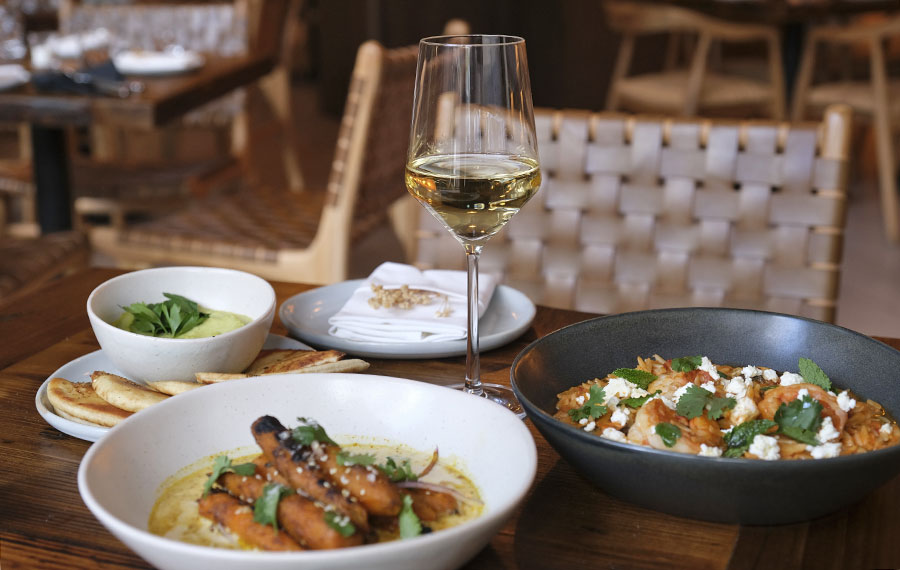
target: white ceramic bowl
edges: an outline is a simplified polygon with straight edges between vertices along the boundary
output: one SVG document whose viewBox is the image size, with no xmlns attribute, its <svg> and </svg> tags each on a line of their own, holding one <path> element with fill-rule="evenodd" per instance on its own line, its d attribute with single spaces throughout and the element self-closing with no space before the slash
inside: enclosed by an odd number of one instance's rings
<svg viewBox="0 0 900 570">
<path fill-rule="evenodd" d="M 149 408 L 119 424 L 89 449 L 78 470 L 78 486 L 85 504 L 107 529 L 152 565 L 164 569 L 268 570 L 307 569 L 442 569 L 459 567 L 482 549 L 509 518 L 530 487 L 536 472 L 536 449 L 530 432 L 514 414 L 492 402 L 450 389 L 414 381 L 370 375 L 338 374 L 302 374 L 230 381 L 182 394 Z M 287 426 L 296 425 L 296 417 L 315 418 L 338 443 L 361 436 L 401 443 L 426 452 L 438 447 L 441 457 L 455 460 L 477 487 L 486 506 L 481 516 L 456 527 L 405 540 L 336 550 L 281 553 L 228 550 L 192 545 L 150 534 L 145 527 L 163 480 L 204 457 L 237 449 L 256 448 L 249 427 L 257 417 L 268 414 L 280 419 Z"/>
<path fill-rule="evenodd" d="M 175 380 L 193 380 L 195 372 L 240 372 L 253 360 L 264 344 L 275 314 L 276 300 L 274 290 L 268 282 L 252 274 L 232 269 L 200 267 L 161 267 L 127 273 L 108 280 L 93 290 L 87 301 L 87 312 L 95 335 L 105 354 L 130 379 L 140 381 Z M 110 324 L 122 314 L 122 307 L 137 302 L 153 303 L 164 301 L 163 292 L 181 295 L 211 309 L 233 312 L 250 317 L 251 322 L 238 329 L 213 337 L 194 339 L 157 338 L 125 331 Z"/>
</svg>

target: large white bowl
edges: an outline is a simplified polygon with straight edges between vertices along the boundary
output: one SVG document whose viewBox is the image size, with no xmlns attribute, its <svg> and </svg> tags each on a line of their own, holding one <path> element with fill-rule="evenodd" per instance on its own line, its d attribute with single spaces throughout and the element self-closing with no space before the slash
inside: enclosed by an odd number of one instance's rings
<svg viewBox="0 0 900 570">
<path fill-rule="evenodd" d="M 87 301 L 87 312 L 95 335 L 105 354 L 129 379 L 143 381 L 174 380 L 193 380 L 195 372 L 239 372 L 252 362 L 264 344 L 275 314 L 276 300 L 274 290 L 268 282 L 252 274 L 232 269 L 200 267 L 162 267 L 127 273 L 108 280 L 93 290 Z M 174 293 L 188 298 L 207 308 L 237 313 L 250 317 L 251 322 L 238 329 L 213 337 L 193 339 L 158 338 L 122 330 L 110 324 L 122 314 L 122 307 L 137 302 L 155 303 L 165 300 L 163 293 Z"/>
<path fill-rule="evenodd" d="M 78 471 L 78 486 L 84 502 L 103 525 L 149 563 L 163 569 L 269 570 L 306 569 L 441 569 L 458 567 L 475 555 L 507 521 L 532 484 L 536 469 L 536 448 L 530 432 L 514 414 L 492 402 L 451 389 L 408 380 L 370 375 L 338 374 L 304 374 L 229 381 L 175 396 L 125 420 L 89 449 Z M 401 443 L 426 452 L 438 447 L 441 457 L 456 461 L 477 487 L 486 506 L 481 516 L 456 527 L 405 540 L 336 550 L 283 553 L 228 550 L 192 545 L 154 535 L 146 531 L 149 514 L 164 480 L 188 465 L 212 455 L 241 448 L 256 448 L 249 426 L 257 417 L 268 414 L 277 417 L 287 426 L 296 425 L 296 417 L 315 418 L 338 443 L 360 436 Z"/>
</svg>

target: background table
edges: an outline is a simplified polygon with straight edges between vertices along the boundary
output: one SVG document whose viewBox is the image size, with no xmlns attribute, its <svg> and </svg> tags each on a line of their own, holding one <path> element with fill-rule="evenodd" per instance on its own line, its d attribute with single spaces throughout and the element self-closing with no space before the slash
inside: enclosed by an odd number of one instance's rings
<svg viewBox="0 0 900 570">
<path fill-rule="evenodd" d="M 85 126 L 95 123 L 148 129 L 166 124 L 200 106 L 264 76 L 274 68 L 276 60 L 272 55 L 260 56 L 249 55 L 237 57 L 206 56 L 206 64 L 197 70 L 181 74 L 143 78 L 129 77 L 143 82 L 146 90 L 126 98 L 54 93 L 38 91 L 30 84 L 0 94 L 0 123 L 31 123 L 32 131 L 34 181 L 36 186 L 38 218 L 43 233 L 71 228 L 71 199 L 66 136 L 66 127 Z"/>
<path fill-rule="evenodd" d="M 900 567 L 900 477 L 894 479 L 857 505 L 813 522 L 775 527 L 745 527 L 694 521 L 657 513 L 613 499 L 580 478 L 529 424 L 538 449 L 538 476 L 521 509 L 466 568 L 483 569 L 529 569 L 601 567 L 632 568 L 703 568 L 764 569 L 789 567 L 830 568 Z M 0 307 L 0 429 L 3 459 L 0 468 L 0 563 L 4 570 L 19 568 L 149 568 L 93 518 L 77 494 L 76 471 L 89 443 L 65 435 L 46 424 L 33 407 L 37 388 L 53 371 L 70 360 L 98 348 L 85 313 L 85 300 L 93 287 L 119 272 L 93 269 L 68 278 L 11 306 Z M 481 363 L 485 379 L 508 384 L 508 369 L 515 355 L 529 342 L 560 327 L 591 317 L 587 314 L 539 307 L 534 324 L 522 337 L 505 347 L 482 354 Z M 464 375 L 464 357 L 413 361 L 371 359 L 369 372 L 443 384 L 455 383 Z M 274 283 L 279 303 L 309 286 Z M 286 329 L 277 321 L 272 331 L 283 335 Z M 900 339 L 882 339 L 899 349 Z"/>
</svg>

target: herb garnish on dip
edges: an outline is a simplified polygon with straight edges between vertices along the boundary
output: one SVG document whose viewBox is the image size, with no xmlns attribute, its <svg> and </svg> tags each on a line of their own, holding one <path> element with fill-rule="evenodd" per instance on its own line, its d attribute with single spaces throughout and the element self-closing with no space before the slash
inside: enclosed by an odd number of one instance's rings
<svg viewBox="0 0 900 570">
<path fill-rule="evenodd" d="M 162 302 L 149 304 L 142 302 L 134 303 L 124 308 L 123 314 L 112 323 L 116 327 L 134 333 L 158 337 L 183 339 L 212 337 L 241 327 L 250 322 L 251 318 L 239 314 L 200 307 L 197 303 L 177 294 L 163 293 L 167 300 Z"/>
</svg>

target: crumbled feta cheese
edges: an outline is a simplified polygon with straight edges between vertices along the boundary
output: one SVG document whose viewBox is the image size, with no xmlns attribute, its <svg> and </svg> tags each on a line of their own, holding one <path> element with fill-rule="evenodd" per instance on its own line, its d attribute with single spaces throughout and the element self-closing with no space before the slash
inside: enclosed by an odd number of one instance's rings
<svg viewBox="0 0 900 570">
<path fill-rule="evenodd" d="M 746 397 L 747 389 L 752 382 L 752 380 L 746 379 L 739 377 L 732 377 L 725 385 L 725 392 L 738 398 Z"/>
<path fill-rule="evenodd" d="M 803 389 L 798 390 L 796 399 L 800 400 L 806 397 L 809 397 L 809 393 L 807 389 L 803 387 Z"/>
<path fill-rule="evenodd" d="M 583 395 L 579 396 L 578 395 L 575 399 L 576 403 L 580 406 L 583 406 L 585 401 L 585 396 Z"/>
<path fill-rule="evenodd" d="M 772 369 L 766 369 L 762 371 L 763 379 L 767 381 L 773 381 L 777 379 L 778 375 L 776 371 Z"/>
<path fill-rule="evenodd" d="M 841 451 L 841 442 L 832 442 L 830 443 L 824 443 L 818 446 L 813 446 L 807 445 L 806 450 L 810 452 L 811 456 L 815 459 L 819 459 L 835 457 L 839 456 Z"/>
<path fill-rule="evenodd" d="M 589 432 L 593 431 L 596 427 L 596 423 L 593 421 L 591 421 L 584 426 L 584 431 Z"/>
<path fill-rule="evenodd" d="M 698 454 L 699 456 L 712 457 L 721 457 L 723 451 L 721 448 L 713 446 L 708 446 L 705 444 L 701 444 L 701 448 Z"/>
<path fill-rule="evenodd" d="M 716 392 L 716 387 L 714 382 L 712 381 L 708 381 L 700 386 L 700 387 L 709 392 L 714 393 Z"/>
<path fill-rule="evenodd" d="M 892 433 L 892 426 L 890 423 L 886 422 L 884 423 L 883 423 L 879 430 L 879 433 L 885 436 L 890 436 Z"/>
<path fill-rule="evenodd" d="M 837 401 L 839 406 L 843 411 L 848 412 L 853 409 L 856 405 L 856 400 L 850 397 L 848 391 L 843 391 L 837 396 Z"/>
<path fill-rule="evenodd" d="M 759 434 L 754 437 L 753 441 L 749 447 L 748 451 L 759 458 L 765 460 L 776 460 L 780 458 L 780 449 L 776 437 Z"/>
<path fill-rule="evenodd" d="M 673 399 L 676 404 L 689 388 L 693 384 L 689 382 L 688 383 L 678 388 L 673 394 Z"/>
<path fill-rule="evenodd" d="M 621 427 L 625 426 L 631 414 L 631 410 L 625 407 L 616 407 L 613 412 L 611 416 L 610 420 L 613 424 L 617 424 Z"/>
<path fill-rule="evenodd" d="M 712 364 L 708 357 L 704 356 L 701 361 L 701 365 L 697 368 L 706 372 L 714 379 L 718 379 L 719 375 L 717 370 L 714 364 Z"/>
<path fill-rule="evenodd" d="M 624 433 L 614 428 L 608 427 L 603 430 L 601 437 L 622 443 L 626 442 L 626 437 Z"/>
<path fill-rule="evenodd" d="M 664 403 L 668 408 L 672 410 L 676 410 L 676 403 L 671 399 L 666 397 L 659 393 L 656 397 Z"/>
<path fill-rule="evenodd" d="M 577 422 L 582 426 L 587 424 L 588 420 L 587 418 L 582 418 Z"/>
<path fill-rule="evenodd" d="M 762 372 L 757 367 L 752 365 L 749 365 L 742 368 L 741 374 L 749 379 L 760 375 Z"/>
<path fill-rule="evenodd" d="M 730 419 L 733 425 L 739 425 L 747 421 L 755 419 L 759 415 L 759 411 L 753 399 L 745 396 L 743 397 L 737 398 L 737 403 L 731 412 Z"/>
<path fill-rule="evenodd" d="M 781 375 L 780 382 L 780 386 L 787 386 L 797 384 L 805 382 L 804 381 L 801 375 L 790 372 L 785 372 Z"/>
<path fill-rule="evenodd" d="M 823 420 L 818 432 L 816 438 L 820 443 L 828 442 L 836 439 L 840 437 L 840 432 L 837 431 L 834 426 L 831 417 L 826 416 Z"/>
<path fill-rule="evenodd" d="M 642 397 L 648 395 L 647 391 L 639 387 L 635 384 L 619 377 L 611 377 L 604 389 L 605 398 L 604 405 L 616 405 L 622 399 L 634 397 Z M 616 398 L 615 403 L 609 404 L 613 398 Z"/>
<path fill-rule="evenodd" d="M 724 436 L 730 433 L 734 428 L 734 426 L 731 427 L 727 429 L 720 429 L 722 435 Z"/>
</svg>

